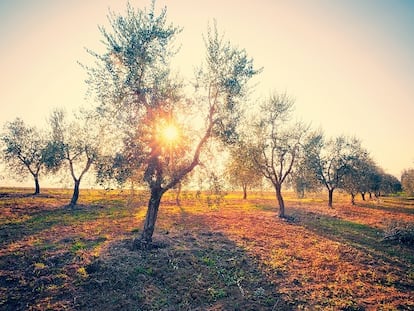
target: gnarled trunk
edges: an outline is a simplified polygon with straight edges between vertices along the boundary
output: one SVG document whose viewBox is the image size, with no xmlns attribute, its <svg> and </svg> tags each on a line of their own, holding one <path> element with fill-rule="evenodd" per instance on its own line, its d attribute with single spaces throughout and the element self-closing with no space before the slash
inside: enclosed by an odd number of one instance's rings
<svg viewBox="0 0 414 311">
<path fill-rule="evenodd" d="M 285 218 L 285 206 L 283 198 L 281 191 L 281 187 L 279 186 L 275 186 L 277 201 L 278 199 L 279 209 L 279 217 L 281 218 Z"/>
<path fill-rule="evenodd" d="M 333 206 L 333 195 L 334 189 L 328 189 L 328 205 L 331 209 Z"/>
<path fill-rule="evenodd" d="M 180 181 L 177 185 L 176 194 L 176 205 L 179 206 L 181 205 L 180 199 L 181 191 L 182 187 Z"/>
<path fill-rule="evenodd" d="M 246 200 L 247 198 L 247 184 L 244 183 L 242 187 L 243 189 L 243 200 Z"/>
<path fill-rule="evenodd" d="M 74 207 L 77 203 L 79 195 L 80 179 L 76 179 L 74 185 L 74 189 L 70 204 L 71 207 Z"/>
<path fill-rule="evenodd" d="M 40 194 L 40 186 L 38 176 L 34 176 L 35 186 L 35 190 L 34 195 L 36 195 Z"/>
<path fill-rule="evenodd" d="M 365 192 L 361 192 L 361 197 L 364 202 L 365 200 L 365 195 L 366 193 Z"/>
<path fill-rule="evenodd" d="M 356 194 L 352 192 L 351 193 L 351 203 L 354 207 L 355 203 L 355 198 Z"/>
<path fill-rule="evenodd" d="M 140 237 L 135 239 L 134 244 L 135 248 L 147 248 L 152 242 L 152 238 L 154 231 L 160 204 L 163 193 L 160 188 L 151 189 L 151 195 L 149 201 L 143 230 Z"/>
</svg>

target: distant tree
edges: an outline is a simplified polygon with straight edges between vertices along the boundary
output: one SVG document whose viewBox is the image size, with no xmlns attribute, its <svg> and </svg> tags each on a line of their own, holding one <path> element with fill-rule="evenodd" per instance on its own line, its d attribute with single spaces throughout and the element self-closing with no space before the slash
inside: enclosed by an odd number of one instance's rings
<svg viewBox="0 0 414 311">
<path fill-rule="evenodd" d="M 74 207 L 77 203 L 79 196 L 81 180 L 98 158 L 102 140 L 103 130 L 99 128 L 96 117 L 92 112 L 83 110 L 72 121 L 68 120 L 66 113 L 62 110 L 54 110 L 50 117 L 50 122 L 52 137 L 48 145 L 47 150 L 46 165 L 49 170 L 56 172 L 62 169 L 67 169 L 74 183 L 74 188 L 72 197 L 69 206 Z"/>
<path fill-rule="evenodd" d="M 414 169 L 408 169 L 404 170 L 401 176 L 401 182 L 402 188 L 407 195 L 414 195 Z"/>
<path fill-rule="evenodd" d="M 390 174 L 384 173 L 383 173 L 381 178 L 381 182 L 379 190 L 376 195 L 378 197 L 382 195 L 393 194 L 397 193 L 401 191 L 402 191 L 402 186 L 400 181 L 394 176 Z"/>
<path fill-rule="evenodd" d="M 289 184 L 293 189 L 298 197 L 299 198 L 304 198 L 306 192 L 315 192 L 320 191 L 321 187 L 320 183 L 317 179 L 313 170 L 307 166 L 306 159 L 305 149 L 301 147 L 301 151 L 297 160 L 297 164 L 293 169 L 290 175 L 289 180 Z M 313 135 L 308 135 L 306 139 L 312 139 Z M 308 144 L 305 139 L 304 146 Z"/>
<path fill-rule="evenodd" d="M 167 24 L 166 7 L 156 16 L 153 2 L 149 10 L 135 10 L 128 4 L 126 17 L 111 12 L 109 19 L 112 33 L 101 27 L 106 52 L 101 55 L 90 51 L 96 61 L 94 67 L 85 67 L 89 75 L 88 83 L 100 104 L 99 109 L 103 117 L 109 117 L 116 125 L 119 138 L 114 144 L 121 145 L 111 158 L 120 160 L 114 164 L 125 164 L 125 170 L 120 166 L 115 170 L 125 177 L 132 176 L 134 171 L 142 172 L 142 181 L 147 184 L 150 194 L 144 226 L 141 235 L 134 240 L 134 246 L 141 248 L 147 248 L 151 243 L 161 199 L 165 192 L 177 186 L 200 162 L 200 155 L 207 142 L 214 136 L 226 142 L 232 142 L 237 136 L 235 132 L 240 115 L 239 108 L 249 79 L 258 72 L 244 50 L 236 48 L 219 36 L 216 29 L 209 29 L 205 38 L 206 52 L 205 66 L 198 69 L 194 84 L 196 95 L 193 100 L 185 100 L 182 93 L 183 85 L 171 72 L 170 61 L 176 50 L 172 44 L 181 29 L 171 24 Z M 195 120 L 199 120 L 197 129 L 189 127 Z"/>
<path fill-rule="evenodd" d="M 376 193 L 379 189 L 381 183 L 382 177 L 382 169 L 377 165 L 373 159 L 368 158 L 366 163 L 364 164 L 363 169 L 364 173 L 360 176 L 359 181 L 359 191 L 361 195 L 362 200 L 365 202 L 366 198 L 365 196 L 368 192 L 371 200 L 372 196 L 372 193 Z"/>
<path fill-rule="evenodd" d="M 372 194 L 374 194 L 374 196 L 378 193 L 379 193 L 381 186 L 383 175 L 381 167 L 380 169 L 379 167 L 377 172 L 370 175 L 371 185 L 369 192 L 368 190 L 369 195 L 369 199 L 372 199 Z M 365 196 L 361 194 L 363 199 L 364 200 L 365 200 Z"/>
<path fill-rule="evenodd" d="M 333 202 L 333 194 L 335 189 L 343 187 L 344 179 L 349 172 L 355 160 L 359 155 L 358 153 L 362 150 L 360 141 L 355 138 L 349 138 L 342 136 L 326 141 L 323 134 L 317 133 L 309 140 L 305 150 L 307 166 L 313 171 L 316 177 L 322 185 L 326 187 L 328 191 L 328 206 L 332 208 Z"/>
<path fill-rule="evenodd" d="M 14 121 L 6 123 L 4 132 L 1 137 L 3 144 L 3 160 L 9 170 L 15 178 L 21 179 L 25 177 L 29 174 L 33 177 L 35 184 L 35 195 L 40 193 L 39 175 L 44 164 L 44 154 L 46 146 L 46 140 L 43 134 L 36 128 L 28 126 L 20 118 L 16 118 Z"/>
<path fill-rule="evenodd" d="M 247 190 L 256 187 L 260 186 L 262 183 L 263 176 L 257 169 L 253 160 L 250 156 L 248 148 L 244 144 L 240 143 L 233 146 L 230 150 L 230 157 L 226 169 L 226 175 L 228 180 L 230 184 L 242 188 L 243 194 L 243 199 L 247 199 Z"/>
<path fill-rule="evenodd" d="M 372 159 L 369 156 L 368 152 L 361 147 L 360 150 L 355 150 L 353 159 L 348 165 L 348 169 L 346 174 L 344 175 L 342 183 L 341 188 L 347 192 L 351 195 L 351 201 L 352 205 L 355 205 L 355 196 L 359 193 L 363 194 L 363 200 L 364 198 L 364 194 L 371 189 L 371 182 L 370 175 L 374 167 Z M 355 148 L 359 148 L 356 145 Z"/>
<path fill-rule="evenodd" d="M 196 196 L 198 200 L 206 204 L 210 208 L 218 208 L 223 203 L 226 192 L 226 182 L 224 173 L 222 171 L 211 165 L 207 166 L 201 163 L 194 172 L 194 177 L 197 184 L 197 192 Z"/>
<path fill-rule="evenodd" d="M 258 123 L 255 124 L 254 133 L 249 142 L 249 151 L 257 169 L 266 179 L 270 181 L 274 188 L 279 206 L 279 217 L 285 218 L 285 206 L 282 193 L 282 186 L 291 172 L 298 157 L 300 148 L 305 138 L 307 127 L 300 123 L 292 124 L 288 122 L 291 117 L 294 101 L 286 95 L 274 93 L 261 107 Z"/>
</svg>

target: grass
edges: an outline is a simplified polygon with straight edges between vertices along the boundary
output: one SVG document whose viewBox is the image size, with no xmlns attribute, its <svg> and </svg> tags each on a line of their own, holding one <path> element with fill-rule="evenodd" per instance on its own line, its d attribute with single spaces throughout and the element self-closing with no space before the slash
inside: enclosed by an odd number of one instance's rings
<svg viewBox="0 0 414 311">
<path fill-rule="evenodd" d="M 27 189 L 0 189 L 0 310 L 7 310 L 211 310 L 414 310 L 414 251 L 412 247 L 384 241 L 383 234 L 390 222 L 414 222 L 413 201 L 397 197 L 366 201 L 357 201 L 357 206 L 348 205 L 349 198 L 338 194 L 335 198 L 333 210 L 326 207 L 325 195 L 313 195 L 301 200 L 289 193 L 285 196 L 289 221 L 278 220 L 273 193 L 250 193 L 248 200 L 241 200 L 241 193 L 228 193 L 218 205 L 211 206 L 205 197 L 185 191 L 181 206 L 176 206 L 174 193 L 168 194 L 162 203 L 154 237 L 159 247 L 146 251 L 131 250 L 132 239 L 139 234 L 144 217 L 147 195 L 141 192 L 86 190 L 82 192 L 79 206 L 71 210 L 66 206 L 71 190 L 57 189 L 45 190 L 41 196 L 29 196 Z"/>
</svg>

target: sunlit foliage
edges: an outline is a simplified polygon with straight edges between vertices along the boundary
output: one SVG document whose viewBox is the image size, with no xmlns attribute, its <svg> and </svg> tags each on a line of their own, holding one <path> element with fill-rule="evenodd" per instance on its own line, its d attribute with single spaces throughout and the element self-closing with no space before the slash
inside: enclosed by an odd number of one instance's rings
<svg viewBox="0 0 414 311">
<path fill-rule="evenodd" d="M 247 199 L 247 191 L 262 185 L 263 175 L 257 169 L 254 161 L 250 155 L 248 147 L 242 143 L 234 145 L 230 150 L 230 157 L 227 164 L 225 173 L 226 171 L 227 178 L 229 182 L 232 186 L 240 187 L 243 192 L 243 199 Z"/>
<path fill-rule="evenodd" d="M 3 144 L 2 158 L 9 171 L 15 178 L 22 179 L 29 174 L 33 177 L 35 184 L 35 195 L 40 193 L 39 177 L 41 170 L 44 165 L 45 152 L 47 144 L 45 134 L 34 127 L 26 125 L 22 119 L 17 118 L 13 121 L 5 124 L 4 131 L 1 136 L 1 140 Z"/>
<path fill-rule="evenodd" d="M 279 217 L 285 217 L 285 206 L 282 193 L 282 186 L 285 182 L 290 174 L 299 156 L 301 145 L 303 144 L 308 127 L 300 122 L 293 123 L 289 122 L 292 115 L 294 101 L 285 94 L 280 94 L 274 93 L 261 107 L 260 114 L 253 128 L 253 133 L 248 142 L 250 155 L 255 164 L 256 168 L 274 187 L 279 206 Z"/>
<path fill-rule="evenodd" d="M 125 17 L 111 12 L 109 16 L 110 30 L 100 27 L 106 51 L 102 54 L 89 51 L 96 61 L 94 66 L 84 66 L 89 74 L 88 82 L 90 91 L 98 101 L 98 109 L 102 116 L 113 121 L 113 131 L 118 134 L 112 153 L 107 154 L 98 165 L 98 177 L 102 180 L 113 177 L 122 182 L 137 178 L 147 185 L 151 194 L 148 204 L 148 211 L 141 239 L 137 240 L 138 244 L 147 245 L 151 242 L 161 198 L 165 192 L 174 187 L 199 164 L 201 151 L 205 145 L 213 136 L 230 143 L 237 135 L 236 130 L 240 107 L 240 99 L 245 92 L 249 79 L 258 72 L 244 50 L 236 48 L 219 36 L 216 28 L 209 28 L 205 39 L 206 53 L 205 63 L 198 70 L 194 81 L 195 95 L 191 98 L 185 98 L 183 94 L 183 82 L 171 72 L 170 62 L 177 51 L 173 43 L 181 29 L 167 22 L 166 7 L 157 15 L 155 11 L 155 1 L 151 6 L 148 10 L 135 9 L 128 5 Z M 190 128 L 195 119 L 200 120 L 197 128 Z"/>
<path fill-rule="evenodd" d="M 48 153 L 46 165 L 49 170 L 56 173 L 66 168 L 66 174 L 69 173 L 74 183 L 74 190 L 70 204 L 72 206 L 76 205 L 79 195 L 81 180 L 98 158 L 101 150 L 103 141 L 102 137 L 105 133 L 103 129 L 99 126 L 97 115 L 92 111 L 87 111 L 83 110 L 75 116 L 73 120 L 69 119 L 65 111 L 58 109 L 52 112 L 49 120 L 51 131 L 51 137 L 47 149 Z"/>
<path fill-rule="evenodd" d="M 344 187 L 345 177 L 351 172 L 352 168 L 360 158 L 366 157 L 366 152 L 361 146 L 361 142 L 356 138 L 352 137 L 340 136 L 326 140 L 323 134 L 319 133 L 315 133 L 313 137 L 305 147 L 306 160 L 306 164 L 314 173 L 316 178 L 328 191 L 328 206 L 332 208 L 333 200 L 333 193 L 335 189 Z"/>
</svg>

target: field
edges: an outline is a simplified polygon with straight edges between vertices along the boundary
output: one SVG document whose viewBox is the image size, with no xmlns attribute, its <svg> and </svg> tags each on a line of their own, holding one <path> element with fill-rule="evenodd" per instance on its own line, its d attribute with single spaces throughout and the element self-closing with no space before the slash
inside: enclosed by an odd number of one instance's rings
<svg viewBox="0 0 414 311">
<path fill-rule="evenodd" d="M 143 192 L 82 190 L 78 207 L 71 209 L 67 207 L 71 194 L 69 190 L 46 189 L 40 196 L 30 196 L 28 189 L 4 189 L 0 190 L 0 310 L 414 310 L 414 246 L 384 240 L 384 235 L 394 223 L 414 223 L 414 200 L 385 197 L 378 200 L 357 201 L 357 206 L 350 206 L 348 197 L 334 196 L 334 209 L 327 208 L 325 195 L 313 195 L 304 199 L 296 199 L 293 194 L 286 194 L 287 220 L 277 218 L 276 201 L 272 193 L 253 193 L 244 201 L 239 193 L 228 193 L 219 205 L 211 203 L 205 195 L 198 197 L 192 192 L 183 193 L 181 206 L 176 206 L 173 194 L 166 196 L 162 202 L 154 238 L 157 247 L 146 251 L 131 250 L 132 239 L 139 234 L 145 212 L 147 196 Z"/>
</svg>

